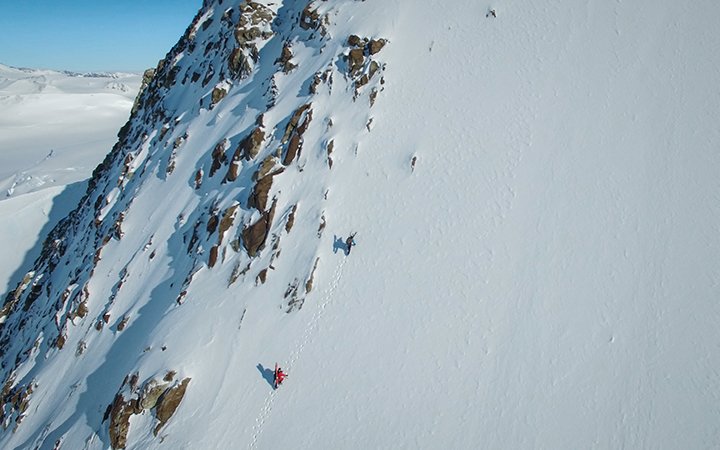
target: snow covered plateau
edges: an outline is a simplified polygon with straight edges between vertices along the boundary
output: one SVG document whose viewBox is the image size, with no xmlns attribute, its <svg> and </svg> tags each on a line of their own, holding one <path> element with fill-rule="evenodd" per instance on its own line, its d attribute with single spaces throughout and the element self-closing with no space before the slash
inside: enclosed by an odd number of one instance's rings
<svg viewBox="0 0 720 450">
<path fill-rule="evenodd" d="M 17 449 L 437 449 L 707 449 L 720 447 L 720 95 L 720 2 L 697 0 L 689 8 L 667 0 L 440 1 L 436 0 L 208 0 L 142 90 L 140 75 L 94 74 L 83 87 L 77 75 L 0 68 L 0 216 L 4 250 L 16 259 L 2 263 L 6 291 L 0 311 L 0 448 Z M 286 382 L 273 391 L 271 371 L 276 362 L 289 372 Z M 351 253 L 344 241 L 356 232 Z"/>
</svg>

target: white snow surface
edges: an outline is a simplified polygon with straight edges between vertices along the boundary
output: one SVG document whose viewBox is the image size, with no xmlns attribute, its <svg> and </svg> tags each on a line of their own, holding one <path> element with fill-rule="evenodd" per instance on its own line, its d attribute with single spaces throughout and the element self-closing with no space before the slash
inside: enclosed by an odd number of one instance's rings
<svg viewBox="0 0 720 450">
<path fill-rule="evenodd" d="M 135 96 L 140 86 L 141 75 L 126 73 L 96 73 L 86 74 L 33 69 L 20 69 L 0 64 L 0 247 L 5 251 L 0 267 L 0 292 L 6 292 L 12 283 L 19 282 L 12 275 L 39 255 L 33 248 L 56 223 L 76 206 L 85 189 L 84 183 L 117 139 L 117 131 L 127 119 Z"/>
<path fill-rule="evenodd" d="M 35 385 L 21 424 L 10 423 L 0 437 L 1 448 L 110 448 L 111 440 L 103 414 L 118 393 L 131 395 L 122 379 L 137 372 L 141 384 L 174 370 L 176 380 L 191 378 L 180 407 L 155 437 L 155 411 L 131 416 L 127 449 L 274 448 L 332 449 L 463 448 L 471 449 L 716 448 L 720 445 L 720 303 L 720 151 L 720 38 L 716 24 L 720 3 L 700 0 L 685 9 L 670 1 L 506 0 L 495 4 L 466 0 L 330 0 L 314 4 L 328 19 L 327 36 L 299 29 L 297 18 L 307 3 L 288 0 L 263 3 L 276 13 L 275 36 L 263 43 L 249 78 L 227 83 L 217 72 L 207 85 L 178 82 L 208 58 L 220 68 L 229 54 L 203 56 L 206 42 L 216 42 L 224 12 L 243 2 L 208 3 L 203 16 L 214 22 L 194 27 L 196 47 L 176 55 L 178 83 L 162 92 L 167 120 L 136 117 L 125 151 L 132 156 L 132 177 L 121 178 L 123 157 L 119 157 L 77 212 L 82 227 L 67 231 L 68 250 L 53 272 L 39 266 L 32 282 L 49 290 L 23 312 L 26 295 L 6 321 L 5 334 L 23 318 L 29 320 L 3 354 L 3 380 L 14 370 L 16 385 Z M 261 215 L 247 203 L 258 164 L 285 144 L 280 141 L 292 112 L 311 101 L 312 116 L 299 157 L 274 178 L 268 204 L 278 201 L 266 247 L 253 258 L 229 244 Z M 354 101 L 345 58 L 350 34 L 389 41 L 373 59 L 385 65 Z M 223 183 L 228 163 L 210 177 L 211 152 L 225 138 L 228 159 L 262 112 L 267 136 L 258 157 L 242 162 L 239 180 Z M 68 337 L 62 350 L 53 345 L 60 322 L 76 304 L 50 309 L 67 286 L 74 297 L 86 285 L 88 314 L 68 321 L 61 331 Z M 220 216 L 238 204 L 235 220 L 223 237 L 206 230 L 210 215 Z M 296 68 L 285 75 L 275 63 L 285 42 L 291 42 Z M 270 372 L 276 361 L 290 374 L 283 386 L 273 391 Z M 333 81 L 308 94 L 313 74 L 332 68 Z M 100 239 L 122 212 L 122 236 L 99 246 Z M 210 91 L 223 82 L 229 94 L 211 108 Z M 303 307 L 293 309 L 285 292 L 298 285 Z M 341 240 L 357 231 L 357 245 L 347 257 Z M 249 264 L 248 272 L 229 285 L 230 273 Z M 298 209 L 291 232 L 284 227 L 294 204 Z M 216 266 L 208 266 L 212 246 L 220 247 Z M 368 106 L 370 87 L 381 89 L 373 107 Z M 203 169 L 203 187 L 193 188 L 197 169 Z M 94 328 L 105 312 L 111 317 L 100 332 Z M 267 106 L 270 78 L 278 94 Z M 333 140 L 332 168 L 328 168 L 327 143 Z M 30 145 L 47 149 L 49 144 L 28 137 Z M 317 260 L 311 292 L 303 294 Z M 256 279 L 268 267 L 266 283 Z"/>
</svg>

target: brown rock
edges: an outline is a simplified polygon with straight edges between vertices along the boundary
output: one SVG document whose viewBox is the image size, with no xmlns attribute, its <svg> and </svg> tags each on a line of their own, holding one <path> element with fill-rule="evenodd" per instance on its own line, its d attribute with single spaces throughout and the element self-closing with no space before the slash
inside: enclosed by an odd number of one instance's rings
<svg viewBox="0 0 720 450">
<path fill-rule="evenodd" d="M 122 394 L 117 394 L 111 406 L 109 417 L 110 417 L 109 436 L 110 434 L 111 447 L 114 449 L 122 449 L 126 448 L 127 442 L 127 435 L 129 431 L 129 422 L 130 416 L 134 413 L 129 401 L 126 403 Z"/>
<path fill-rule="evenodd" d="M 158 433 L 176 411 L 186 392 L 186 390 L 191 378 L 185 378 L 179 385 L 166 391 L 158 401 L 156 408 L 156 416 L 159 422 L 154 431 L 154 435 L 157 435 Z"/>
<path fill-rule="evenodd" d="M 281 55 L 275 62 L 282 65 L 284 73 L 288 73 L 298 66 L 292 63 L 291 60 L 293 56 L 289 43 L 285 43 L 285 44 L 282 50 Z"/>
<path fill-rule="evenodd" d="M 208 265 L 211 269 L 216 264 L 218 256 L 218 246 L 216 245 L 211 248 L 209 255 Z"/>
<path fill-rule="evenodd" d="M 235 75 L 241 77 L 239 78 L 244 78 L 248 76 L 252 69 L 248 60 L 241 48 L 235 48 L 230 55 L 228 64 L 231 72 Z"/>
<path fill-rule="evenodd" d="M 209 235 L 212 235 L 217 229 L 218 221 L 218 217 L 215 213 L 208 221 L 206 229 Z"/>
<path fill-rule="evenodd" d="M 358 47 L 364 47 L 366 44 L 366 40 L 359 37 L 360 36 L 354 35 L 350 35 L 348 38 L 347 43 L 349 46 Z"/>
<path fill-rule="evenodd" d="M 222 88 L 217 87 L 213 89 L 211 96 L 211 104 L 214 105 L 218 103 L 227 95 L 227 91 L 223 88 Z"/>
<path fill-rule="evenodd" d="M 210 174 L 211 178 L 219 168 L 226 162 L 227 158 L 225 151 L 227 143 L 226 138 L 217 144 L 214 149 L 212 153 L 212 157 L 213 161 L 211 167 Z"/>
<path fill-rule="evenodd" d="M 224 214 L 220 221 L 219 228 L 219 235 L 218 244 L 221 244 L 225 233 L 233 224 L 236 212 L 239 207 L 239 204 L 235 204 L 227 209 Z"/>
<path fill-rule="evenodd" d="M 265 134 L 260 126 L 256 127 L 238 146 L 242 149 L 242 155 L 246 160 L 250 160 L 256 157 L 260 150 L 262 145 L 265 138 Z"/>
<path fill-rule="evenodd" d="M 196 190 L 200 188 L 202 184 L 203 175 L 203 171 L 201 167 L 196 173 L 194 183 L 195 181 L 195 188 Z"/>
<path fill-rule="evenodd" d="M 303 114 L 311 107 L 311 103 L 307 103 L 298 108 L 293 114 L 287 126 L 282 140 L 282 144 L 286 144 L 289 140 L 292 134 L 295 130 L 300 122 Z"/>
<path fill-rule="evenodd" d="M 288 145 L 288 147 L 282 162 L 286 167 L 294 160 L 298 153 L 301 148 L 301 138 L 299 134 L 293 134 Z"/>
<path fill-rule="evenodd" d="M 262 214 L 258 221 L 244 228 L 242 233 L 243 241 L 243 245 L 250 257 L 254 257 L 258 252 L 264 248 L 265 242 L 269 233 L 275 209 L 275 202 L 270 210 Z"/>
<path fill-rule="evenodd" d="M 317 29 L 321 24 L 320 20 L 320 16 L 318 12 L 313 8 L 313 4 L 311 1 L 302 12 L 300 18 L 300 27 L 306 30 L 311 29 Z"/>
<path fill-rule="evenodd" d="M 288 217 L 287 224 L 286 222 L 285 229 L 288 234 L 289 233 L 294 225 L 295 217 L 295 215 L 297 211 L 297 205 L 298 204 L 294 205 Z"/>
<path fill-rule="evenodd" d="M 374 55 L 381 51 L 382 49 L 385 45 L 387 41 L 384 39 L 378 39 L 376 40 L 370 40 L 368 44 L 368 51 L 370 55 Z"/>
<path fill-rule="evenodd" d="M 349 51 L 348 57 L 349 69 L 351 75 L 355 75 L 360 72 L 363 66 L 364 62 L 364 49 L 360 48 L 356 48 Z"/>
<path fill-rule="evenodd" d="M 283 167 L 277 170 L 268 174 L 257 181 L 252 191 L 248 200 L 248 207 L 255 208 L 262 212 L 266 209 L 269 196 L 269 191 L 272 185 L 272 181 L 273 177 L 285 171 Z"/>
</svg>

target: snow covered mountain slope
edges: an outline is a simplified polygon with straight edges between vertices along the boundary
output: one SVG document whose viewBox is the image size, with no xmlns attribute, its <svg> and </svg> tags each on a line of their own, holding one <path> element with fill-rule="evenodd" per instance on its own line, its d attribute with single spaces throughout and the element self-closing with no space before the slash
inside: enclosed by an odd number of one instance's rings
<svg viewBox="0 0 720 450">
<path fill-rule="evenodd" d="M 12 280 L 14 274 L 24 262 L 29 265 L 38 255 L 33 246 L 63 217 L 75 207 L 84 190 L 83 184 L 90 176 L 94 167 L 102 160 L 117 136 L 117 131 L 127 119 L 142 77 L 136 74 L 82 74 L 31 69 L 17 69 L 0 64 L 0 247 L 5 251 L 0 267 L 0 292 L 5 293 L 20 280 Z"/>
<path fill-rule="evenodd" d="M 718 54 L 714 20 L 720 7 L 706 0 L 680 12 L 671 2 L 507 1 L 496 7 L 472 1 L 353 0 L 251 2 L 207 1 L 186 33 L 159 68 L 113 150 L 96 172 L 80 205 L 50 236 L 34 269 L 5 301 L 2 313 L 3 448 L 712 448 L 718 445 L 718 257 Z M 274 392 L 270 369 L 276 361 L 290 372 L 287 382 Z M 357 246 L 346 256 L 344 239 L 357 231 Z"/>
</svg>

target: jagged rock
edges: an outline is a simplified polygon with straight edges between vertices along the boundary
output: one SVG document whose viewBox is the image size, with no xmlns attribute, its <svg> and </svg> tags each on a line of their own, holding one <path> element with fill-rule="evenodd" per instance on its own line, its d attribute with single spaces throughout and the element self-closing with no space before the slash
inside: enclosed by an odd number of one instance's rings
<svg viewBox="0 0 720 450">
<path fill-rule="evenodd" d="M 325 216 L 324 217 L 324 213 L 321 217 L 321 221 L 319 226 L 318 229 L 317 234 L 318 238 L 320 238 L 327 224 Z"/>
<path fill-rule="evenodd" d="M 310 108 L 311 104 L 306 104 L 296 110 L 290 120 L 286 128 L 285 134 L 283 138 L 283 144 L 288 144 L 287 148 L 281 164 L 288 166 L 296 157 L 300 153 L 302 146 L 302 141 L 301 137 L 307 129 L 312 119 L 312 111 Z M 305 118 L 300 124 L 300 121 L 304 114 Z"/>
<path fill-rule="evenodd" d="M 239 204 L 235 204 L 227 208 L 220 222 L 219 227 L 219 231 L 218 244 L 221 244 L 225 233 L 232 225 L 234 221 L 236 213 L 239 207 Z"/>
<path fill-rule="evenodd" d="M 355 48 L 350 51 L 347 58 L 349 65 L 349 70 L 350 74 L 354 76 L 359 73 L 362 69 L 364 62 L 364 49 L 360 48 Z"/>
<path fill-rule="evenodd" d="M 226 182 L 232 182 L 236 180 L 239 175 L 240 167 L 240 160 L 243 159 L 250 160 L 256 157 L 262 146 L 265 136 L 263 129 L 261 124 L 239 143 L 233 155 L 228 172 L 227 173 L 224 180 Z"/>
<path fill-rule="evenodd" d="M 118 393 L 111 405 L 109 415 L 110 421 L 109 432 L 112 449 L 125 449 L 127 444 L 127 436 L 130 425 L 129 421 L 130 417 L 134 412 L 134 408 L 131 401 L 126 402 L 122 394 Z"/>
<path fill-rule="evenodd" d="M 294 57 L 289 43 L 285 43 L 282 50 L 281 55 L 276 61 L 276 65 L 277 63 L 281 64 L 284 73 L 288 73 L 298 66 L 290 61 Z"/>
<path fill-rule="evenodd" d="M 220 102 L 227 94 L 227 90 L 221 87 L 215 87 L 212 92 L 211 97 L 211 104 L 214 105 Z"/>
<path fill-rule="evenodd" d="M 274 203 L 270 210 L 262 214 L 258 221 L 244 228 L 242 234 L 243 240 L 243 244 L 249 256 L 253 257 L 263 248 L 268 235 L 274 214 L 276 204 Z"/>
<path fill-rule="evenodd" d="M 170 385 L 170 383 L 159 384 L 155 379 L 152 379 L 144 385 L 139 397 L 138 402 L 139 407 L 143 410 L 148 410 L 154 408 L 157 404 L 160 397 L 166 391 Z M 165 380 L 167 381 L 173 381 L 172 380 Z"/>
<path fill-rule="evenodd" d="M 200 188 L 202 184 L 203 175 L 203 171 L 201 167 L 196 173 L 194 183 L 195 181 L 195 188 L 196 190 Z"/>
<path fill-rule="evenodd" d="M 55 345 L 60 351 L 64 346 L 67 338 L 64 334 L 60 334 L 55 341 Z"/>
<path fill-rule="evenodd" d="M 208 267 L 212 268 L 216 264 L 218 256 L 218 246 L 216 245 L 211 248 L 211 249 L 209 253 L 208 266 Z"/>
<path fill-rule="evenodd" d="M 208 221 L 206 229 L 206 230 L 210 236 L 211 235 L 216 231 L 219 220 L 217 215 L 213 214 Z"/>
<path fill-rule="evenodd" d="M 154 77 L 156 72 L 155 69 L 147 69 L 143 74 L 140 88 L 135 98 L 131 111 L 131 115 L 135 115 L 141 105 L 141 99 L 146 89 Z"/>
<path fill-rule="evenodd" d="M 331 156 L 334 150 L 334 140 L 330 140 L 327 145 L 327 158 L 328 166 L 331 170 L 332 169 L 333 161 Z"/>
<path fill-rule="evenodd" d="M 298 126 L 303 115 L 306 111 L 310 109 L 312 103 L 307 103 L 298 108 L 293 114 L 288 124 L 287 124 L 285 132 L 281 141 L 283 145 L 288 142 L 292 134 Z"/>
<path fill-rule="evenodd" d="M 77 310 L 75 314 L 77 317 L 84 318 L 87 314 L 88 312 L 87 299 L 79 304 Z"/>
<path fill-rule="evenodd" d="M 256 280 L 256 284 L 263 284 L 265 283 L 267 278 L 268 268 L 265 268 L 258 273 Z"/>
<path fill-rule="evenodd" d="M 253 175 L 253 179 L 256 180 L 260 179 L 264 177 L 272 171 L 277 164 L 277 160 L 274 156 L 270 155 L 264 159 L 259 168 L 257 172 Z"/>
<path fill-rule="evenodd" d="M 288 145 L 288 147 L 282 162 L 285 166 L 289 165 L 293 161 L 297 155 L 301 147 L 301 138 L 299 134 L 293 134 Z"/>
<path fill-rule="evenodd" d="M 259 58 L 259 53 L 257 44 L 261 40 L 266 40 L 273 36 L 271 25 L 274 18 L 273 11 L 258 2 L 246 1 L 240 7 L 241 14 L 234 34 L 235 40 L 238 46 L 231 53 L 229 61 L 229 67 L 232 73 L 241 78 L 246 78 L 250 73 L 252 69 L 251 60 L 257 62 Z"/>
<path fill-rule="evenodd" d="M 315 261 L 313 268 L 308 279 L 305 284 L 305 293 L 308 294 L 312 291 L 314 281 L 314 277 L 319 261 L 319 256 Z"/>
<path fill-rule="evenodd" d="M 228 144 L 228 140 L 224 139 L 216 145 L 212 153 L 212 157 L 213 161 L 211 167 L 210 174 L 211 178 L 220 168 L 226 162 L 227 158 L 225 152 Z"/>
<path fill-rule="evenodd" d="M 250 160 L 255 158 L 259 152 L 265 138 L 265 134 L 260 126 L 256 127 L 239 145 L 242 150 L 242 155 L 246 160 Z"/>
<path fill-rule="evenodd" d="M 156 437 L 158 433 L 176 411 L 186 392 L 186 390 L 191 378 L 185 378 L 179 385 L 166 391 L 159 400 L 156 407 L 156 416 L 159 422 L 153 431 Z"/>
<path fill-rule="evenodd" d="M 295 204 L 292 209 L 288 217 L 285 227 L 286 232 L 289 233 L 294 225 L 295 219 L 295 213 L 296 215 L 298 205 L 296 204 Z"/>
<path fill-rule="evenodd" d="M 381 39 L 374 40 L 370 40 L 367 46 L 368 48 L 368 52 L 370 55 L 374 55 L 381 51 L 382 49 L 385 45 L 387 41 L 386 40 L 381 38 Z"/>
<path fill-rule="evenodd" d="M 262 212 L 266 209 L 269 196 L 269 191 L 272 185 L 273 177 L 284 172 L 285 169 L 282 167 L 258 179 L 248 199 L 248 207 L 257 209 Z"/>
<path fill-rule="evenodd" d="M 321 26 L 320 15 L 315 8 L 313 10 L 313 2 L 310 2 L 304 9 L 301 14 L 300 19 L 300 27 L 306 30 L 313 29 L 317 29 Z"/>
<path fill-rule="evenodd" d="M 240 263 L 238 262 L 233 269 L 233 271 L 229 279 L 228 286 L 228 287 L 235 283 L 240 276 L 245 274 L 249 271 L 251 267 L 251 263 L 248 263 L 241 271 L 240 267 Z"/>
<path fill-rule="evenodd" d="M 117 331 L 123 331 L 127 324 L 129 320 L 129 317 L 125 316 L 121 319 L 121 320 L 119 324 L 117 326 Z"/>
<path fill-rule="evenodd" d="M 360 36 L 354 35 L 350 35 L 348 38 L 347 43 L 349 46 L 356 47 L 363 47 L 367 44 L 367 40 L 359 37 Z"/>
<path fill-rule="evenodd" d="M 240 76 L 242 79 L 248 76 L 252 69 L 247 57 L 246 57 L 241 48 L 236 48 L 230 53 L 228 64 L 231 71 L 233 73 Z"/>
</svg>

